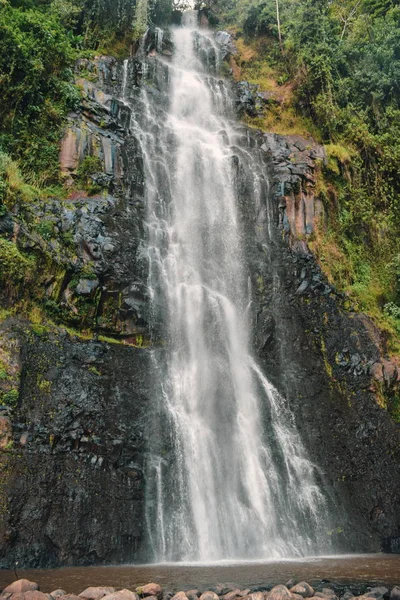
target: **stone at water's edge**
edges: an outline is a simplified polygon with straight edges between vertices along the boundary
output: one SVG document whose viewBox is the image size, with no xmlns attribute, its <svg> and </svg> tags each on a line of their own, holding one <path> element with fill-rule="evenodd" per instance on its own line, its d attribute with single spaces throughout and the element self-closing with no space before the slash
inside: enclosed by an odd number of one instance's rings
<svg viewBox="0 0 400 600">
<path fill-rule="evenodd" d="M 136 593 L 143 597 L 149 597 L 154 596 L 158 598 L 162 598 L 163 592 L 162 587 L 159 585 L 155 583 L 150 583 L 146 585 L 136 588 Z"/>
<path fill-rule="evenodd" d="M 79 594 L 79 597 L 88 600 L 99 600 L 105 596 L 109 595 L 116 591 L 114 587 L 89 587 Z"/>
<path fill-rule="evenodd" d="M 291 593 L 300 595 L 304 598 L 308 598 L 313 596 L 314 594 L 314 590 L 308 583 L 304 582 L 300 582 L 291 588 L 290 591 Z"/>
<path fill-rule="evenodd" d="M 12 593 L 10 594 L 18 593 L 22 593 L 30 591 L 35 591 L 39 589 L 38 584 L 30 581 L 26 579 L 20 579 L 7 586 L 2 592 L 3 594 Z"/>
<path fill-rule="evenodd" d="M 291 594 L 287 587 L 283 585 L 279 585 L 277 586 L 273 587 L 268 596 L 268 600 L 292 600 Z"/>
</svg>

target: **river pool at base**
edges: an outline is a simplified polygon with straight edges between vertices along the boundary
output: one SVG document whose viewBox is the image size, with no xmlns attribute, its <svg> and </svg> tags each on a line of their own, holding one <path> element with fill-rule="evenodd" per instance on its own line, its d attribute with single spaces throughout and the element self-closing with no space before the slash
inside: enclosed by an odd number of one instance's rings
<svg viewBox="0 0 400 600">
<path fill-rule="evenodd" d="M 315 585 L 320 583 L 345 584 L 375 584 L 400 585 L 400 555 L 374 554 L 376 555 L 351 555 L 272 561 L 231 563 L 195 564 L 176 564 L 140 565 L 72 567 L 43 570 L 28 570 L 18 569 L 18 576 L 37 582 L 42 592 L 49 592 L 57 588 L 65 589 L 69 593 L 79 593 L 91 585 L 105 585 L 121 588 L 133 589 L 137 586 L 152 582 L 159 583 L 166 590 L 186 590 L 196 588 L 203 590 L 218 583 L 235 583 L 238 587 L 259 586 L 284 583 L 290 579 L 298 581 L 305 580 Z M 0 590 L 13 581 L 15 577 L 13 571 L 0 570 Z"/>
</svg>

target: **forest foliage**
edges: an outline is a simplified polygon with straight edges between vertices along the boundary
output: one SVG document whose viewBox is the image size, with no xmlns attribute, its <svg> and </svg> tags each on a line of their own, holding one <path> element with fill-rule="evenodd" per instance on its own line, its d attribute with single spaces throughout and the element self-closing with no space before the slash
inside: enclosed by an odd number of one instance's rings
<svg viewBox="0 0 400 600">
<path fill-rule="evenodd" d="M 369 312 L 389 331 L 400 333 L 400 7 L 398 0 L 205 0 L 199 6 L 208 12 L 210 22 L 220 28 L 232 27 L 239 47 L 252 47 L 246 75 L 263 85 L 262 73 L 273 73 L 277 85 L 290 90 L 290 105 L 284 109 L 326 147 L 328 161 L 323 168 L 318 193 L 323 197 L 326 215 L 311 243 L 329 277 L 348 295 L 351 306 Z M 80 105 L 80 92 L 74 81 L 74 64 L 77 58 L 100 53 L 127 54 L 147 23 L 159 24 L 168 23 L 175 4 L 169 0 L 0 0 L 0 214 L 18 198 L 25 201 L 44 193 L 43 188 L 60 184 L 58 160 L 59 143 L 67 113 Z"/>
<path fill-rule="evenodd" d="M 252 56 L 250 73 L 261 73 L 272 69 L 278 82 L 292 90 L 290 110 L 300 119 L 311 124 L 310 131 L 326 147 L 328 160 L 323 170 L 319 192 L 324 199 L 326 217 L 311 243 L 331 279 L 348 294 L 352 307 L 367 311 L 397 337 L 400 333 L 400 6 L 398 0 L 211 0 L 205 7 L 211 20 L 219 26 L 231 27 L 237 38 L 257 51 Z"/>
</svg>

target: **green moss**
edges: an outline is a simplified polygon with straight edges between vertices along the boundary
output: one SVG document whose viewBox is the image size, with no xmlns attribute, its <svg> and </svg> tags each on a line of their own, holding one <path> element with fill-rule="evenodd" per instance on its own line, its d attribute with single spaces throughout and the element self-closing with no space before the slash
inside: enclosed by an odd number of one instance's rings
<svg viewBox="0 0 400 600">
<path fill-rule="evenodd" d="M 14 388 L 6 392 L 0 392 L 0 404 L 12 408 L 16 407 L 18 400 L 19 394 L 18 389 Z"/>
<path fill-rule="evenodd" d="M 10 289 L 24 282 L 29 282 L 32 278 L 36 263 L 35 258 L 31 256 L 27 256 L 21 253 L 17 247 L 13 242 L 0 238 L 0 281 L 5 287 Z"/>
<path fill-rule="evenodd" d="M 93 374 L 99 376 L 103 375 L 102 374 L 94 365 L 88 367 L 88 371 Z"/>
</svg>

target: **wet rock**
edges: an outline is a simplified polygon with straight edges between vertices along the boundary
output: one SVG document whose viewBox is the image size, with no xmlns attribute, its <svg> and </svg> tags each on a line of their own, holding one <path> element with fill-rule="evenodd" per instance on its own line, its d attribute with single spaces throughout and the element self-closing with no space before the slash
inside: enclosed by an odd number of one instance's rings
<svg viewBox="0 0 400 600">
<path fill-rule="evenodd" d="M 253 117 L 257 116 L 258 112 L 256 108 L 256 103 L 253 92 L 254 91 L 254 87 L 246 81 L 241 81 L 236 84 L 236 105 L 239 115 L 247 114 Z"/>
<path fill-rule="evenodd" d="M 96 290 L 99 284 L 99 280 L 97 278 L 93 279 L 80 279 L 78 284 L 76 288 L 76 291 L 78 295 L 88 295 L 92 294 L 93 291 Z"/>
<path fill-rule="evenodd" d="M 35 591 L 39 589 L 38 584 L 30 581 L 26 579 L 19 579 L 8 586 L 3 590 L 3 594 L 8 593 L 14 594 L 15 593 L 24 593 L 30 591 Z"/>
<path fill-rule="evenodd" d="M 237 50 L 231 34 L 225 31 L 218 31 L 215 35 L 215 40 L 219 47 L 220 53 L 220 60 L 226 60 L 229 56 L 237 54 Z"/>
<path fill-rule="evenodd" d="M 286 586 L 282 585 L 278 585 L 274 587 L 273 587 L 270 592 L 268 598 L 268 600 L 292 600 L 292 596 L 291 593 Z"/>
<path fill-rule="evenodd" d="M 218 600 L 219 597 L 218 596 L 215 592 L 211 591 L 206 591 L 200 595 L 200 600 Z"/>
<path fill-rule="evenodd" d="M 150 583 L 146 585 L 136 588 L 136 592 L 143 597 L 146 597 L 155 596 L 158 598 L 162 598 L 163 592 L 162 587 L 158 584 L 154 583 Z"/>
<path fill-rule="evenodd" d="M 111 587 L 89 587 L 79 594 L 79 597 L 88 600 L 99 600 L 105 596 L 115 592 L 115 588 Z"/>
<path fill-rule="evenodd" d="M 300 595 L 304 598 L 309 598 L 313 596 L 314 594 L 314 589 L 306 582 L 301 582 L 291 588 L 290 591 L 291 593 Z"/>
</svg>

